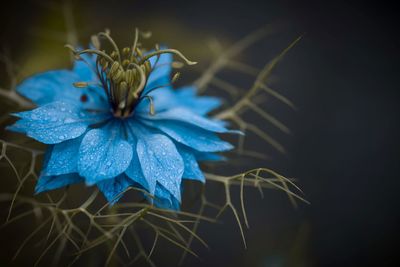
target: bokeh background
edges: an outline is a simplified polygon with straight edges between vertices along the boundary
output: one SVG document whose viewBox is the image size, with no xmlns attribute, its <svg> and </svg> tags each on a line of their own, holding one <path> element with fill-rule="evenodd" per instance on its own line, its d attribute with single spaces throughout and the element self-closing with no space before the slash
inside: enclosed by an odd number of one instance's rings
<svg viewBox="0 0 400 267">
<path fill-rule="evenodd" d="M 90 34 L 109 28 L 116 39 L 126 43 L 132 40 L 134 26 L 153 31 L 153 38 L 185 52 L 188 57 L 201 63 L 193 71 L 184 72 L 183 82 L 197 76 L 210 60 L 210 53 L 207 47 L 208 41 L 216 38 L 223 44 L 232 43 L 254 30 L 269 24 L 277 28 L 275 32 L 242 54 L 240 58 L 256 67 L 261 67 L 299 35 L 304 37 L 278 66 L 272 79 L 273 88 L 291 99 L 299 109 L 294 111 L 278 103 L 271 103 L 268 109 L 291 129 L 292 134 L 287 136 L 271 128 L 271 134 L 283 144 L 288 152 L 284 155 L 277 153 L 268 145 L 262 148 L 271 158 L 262 165 L 297 179 L 311 205 L 300 205 L 297 210 L 292 208 L 284 193 L 269 190 L 262 201 L 255 191 L 248 197 L 250 228 L 246 233 L 249 248 L 244 250 L 234 218 L 228 213 L 223 218 L 223 224 L 202 226 L 200 233 L 212 249 L 200 251 L 201 259 L 188 258 L 185 266 L 263 266 L 267 267 L 294 266 L 395 266 L 398 260 L 397 253 L 400 217 L 398 205 L 399 171 L 399 72 L 398 63 L 400 58 L 397 15 L 394 6 L 381 2 L 357 1 L 321 1 L 257 0 L 147 1 L 72 1 L 72 9 L 80 44 L 88 43 Z M 64 18 L 58 2 L 44 1 L 6 1 L 2 6 L 0 13 L 0 46 L 21 69 L 22 76 L 49 69 L 68 66 L 69 58 L 63 46 L 66 42 Z M 17 229 L 0 232 L 0 266 L 19 266 L 19 262 L 10 263 L 12 252 L 23 237 Z M 242 86 L 250 86 L 250 82 L 227 73 L 227 79 Z M 5 68 L 0 66 L 0 87 L 9 86 Z M 163 266 L 163 258 L 176 257 L 165 248 L 165 253 L 160 256 L 159 266 Z M 6 103 L 1 107 L 4 112 L 12 107 L 12 103 Z M 1 180 L 11 179 L 2 172 Z"/>
</svg>

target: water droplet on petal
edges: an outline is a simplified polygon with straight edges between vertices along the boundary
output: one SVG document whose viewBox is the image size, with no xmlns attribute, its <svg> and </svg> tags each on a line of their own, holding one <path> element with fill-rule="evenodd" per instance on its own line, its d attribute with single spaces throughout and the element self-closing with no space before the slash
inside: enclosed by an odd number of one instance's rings
<svg viewBox="0 0 400 267">
<path fill-rule="evenodd" d="M 70 123 L 74 122 L 74 119 L 70 118 L 65 118 L 64 121 L 64 123 Z"/>
</svg>

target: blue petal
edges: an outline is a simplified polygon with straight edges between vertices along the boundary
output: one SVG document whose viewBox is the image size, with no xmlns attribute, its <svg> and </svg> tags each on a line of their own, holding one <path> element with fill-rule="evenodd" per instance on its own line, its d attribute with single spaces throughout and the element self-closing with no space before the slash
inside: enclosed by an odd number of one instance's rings
<svg viewBox="0 0 400 267">
<path fill-rule="evenodd" d="M 188 179 L 195 180 L 199 181 L 203 183 L 205 182 L 205 178 L 204 175 L 200 169 L 198 164 L 194 153 L 192 150 L 181 145 L 180 144 L 177 148 L 184 162 L 185 167 L 184 171 L 183 178 Z"/>
<path fill-rule="evenodd" d="M 221 100 L 215 97 L 203 96 L 196 96 L 195 93 L 196 89 L 192 86 L 189 86 L 182 89 L 175 90 L 170 86 L 164 86 L 146 94 L 152 97 L 156 113 L 163 111 L 170 108 L 182 107 L 188 109 L 194 113 L 200 115 L 204 115 L 221 105 Z M 136 108 L 136 112 L 142 113 L 149 114 L 150 105 L 148 100 L 145 97 L 139 104 Z"/>
<path fill-rule="evenodd" d="M 38 141 L 47 144 L 55 144 L 78 137 L 84 133 L 89 125 L 93 124 L 105 119 L 105 115 L 95 115 L 84 112 L 78 106 L 62 102 L 54 102 L 26 112 L 21 112 L 13 115 L 23 118 L 13 126 L 9 127 L 9 129 L 25 133 Z"/>
<path fill-rule="evenodd" d="M 122 138 L 123 131 L 120 122 L 112 122 L 102 128 L 90 130 L 83 139 L 79 150 L 78 169 L 80 175 L 84 177 L 87 184 L 91 185 L 105 179 L 115 177 L 124 172 L 128 167 L 132 158 L 132 148 L 130 144 Z"/>
<path fill-rule="evenodd" d="M 122 193 L 130 186 L 134 183 L 129 178 L 122 174 L 114 178 L 106 179 L 101 181 L 97 183 L 97 185 L 100 190 L 104 195 L 108 201 L 112 204 L 116 203 L 123 195 Z"/>
<path fill-rule="evenodd" d="M 225 161 L 227 160 L 226 157 L 223 156 L 215 153 L 203 152 L 194 151 L 195 156 L 198 161 Z"/>
<path fill-rule="evenodd" d="M 46 166 L 43 170 L 44 175 L 48 176 L 53 175 L 58 175 L 70 173 L 74 173 L 78 172 L 77 164 L 78 160 L 77 156 L 79 151 L 79 148 L 83 138 L 83 136 L 73 139 L 54 145 L 52 149 L 51 154 Z"/>
<path fill-rule="evenodd" d="M 96 63 L 95 65 L 96 59 L 96 55 L 82 54 L 79 56 L 83 59 L 81 60 L 76 60 L 74 61 L 73 72 L 77 74 L 79 77 L 80 81 L 91 82 L 96 81 L 99 79 L 94 71 L 96 68 Z M 78 51 L 83 49 L 80 48 L 76 49 L 78 50 Z"/>
<path fill-rule="evenodd" d="M 136 152 L 137 148 L 137 140 L 136 138 L 129 128 L 128 127 L 128 132 L 129 142 L 132 147 L 132 159 L 129 166 L 128 167 L 125 172 L 126 175 L 135 182 L 139 184 L 145 189 L 149 192 L 150 192 L 154 193 L 156 182 L 156 177 L 150 177 L 149 181 L 146 179 L 141 168 L 141 167 L 138 156 Z"/>
<path fill-rule="evenodd" d="M 150 187 L 150 193 L 154 195 L 155 186 L 153 181 L 156 178 L 158 182 L 166 188 L 174 197 L 180 201 L 181 197 L 180 186 L 184 168 L 184 163 L 173 142 L 166 135 L 151 132 L 138 123 L 134 124 L 132 123 L 130 128 L 137 138 L 137 152 L 143 173 L 147 180 Z"/>
<path fill-rule="evenodd" d="M 40 176 L 35 188 L 35 194 L 36 194 L 47 191 L 56 189 L 72 184 L 78 183 L 84 180 L 76 173 L 68 173 L 70 174 L 65 174 L 57 176 Z"/>
<path fill-rule="evenodd" d="M 81 95 L 80 89 L 74 87 L 72 83 L 79 81 L 79 76 L 73 72 L 68 70 L 57 70 L 55 71 L 50 71 L 35 75 L 23 81 L 17 88 L 18 93 L 31 100 L 38 105 L 42 105 L 50 103 L 55 101 L 74 102 L 78 102 Z"/>
<path fill-rule="evenodd" d="M 204 115 L 213 110 L 217 108 L 221 105 L 221 101 L 219 98 L 207 96 L 196 96 L 196 88 L 193 86 L 188 86 L 175 91 L 177 100 L 175 101 L 177 105 L 179 105 L 191 110 L 193 112 L 200 115 Z"/>
<path fill-rule="evenodd" d="M 43 159 L 42 168 L 42 169 L 46 169 L 52 153 L 53 147 L 53 145 L 51 145 L 47 146 Z"/>
<path fill-rule="evenodd" d="M 159 183 L 157 183 L 155 194 L 154 205 L 159 208 L 165 209 L 169 209 L 178 211 L 180 208 L 180 201 L 179 201 L 164 187 Z"/>
<path fill-rule="evenodd" d="M 172 88 L 173 87 L 167 86 L 165 87 L 159 88 L 149 93 L 148 95 L 152 97 L 154 109 L 156 113 L 162 112 L 163 111 L 169 108 L 176 106 L 176 97 L 175 93 Z M 139 114 L 142 113 L 146 115 L 148 115 L 150 110 L 150 103 L 147 98 L 143 98 L 136 108 L 135 107 L 135 112 Z"/>
<path fill-rule="evenodd" d="M 233 149 L 233 146 L 229 143 L 222 140 L 215 134 L 209 131 L 204 130 L 200 128 L 189 125 L 184 123 L 171 121 L 157 121 L 143 120 L 142 122 L 147 125 L 156 128 L 160 130 L 178 142 L 199 151 L 204 152 L 214 152 L 225 151 Z"/>
<path fill-rule="evenodd" d="M 62 70 L 50 71 L 35 75 L 23 81 L 17 88 L 18 93 L 29 99 L 37 105 L 43 105 L 57 101 L 67 102 L 78 105 L 81 105 L 86 108 L 99 109 L 108 109 L 108 102 L 103 100 L 105 95 L 102 89 L 89 90 L 88 88 L 81 89 L 74 86 L 72 83 L 84 81 L 97 80 L 97 77 L 88 77 L 89 73 L 95 74 L 85 63 L 79 62 L 74 66 L 74 71 L 66 70 Z M 84 102 L 81 101 L 82 94 L 88 96 L 88 101 Z M 98 97 L 102 95 L 102 99 Z"/>
<path fill-rule="evenodd" d="M 169 53 L 164 53 L 166 54 L 162 54 L 158 57 L 154 56 L 149 59 L 152 69 L 151 73 L 148 78 L 146 87 L 143 92 L 144 96 L 150 90 L 156 87 L 163 86 L 167 85 L 171 83 L 170 78 L 172 68 L 171 66 L 173 58 L 171 54 Z M 163 50 L 166 47 L 162 47 Z M 150 51 L 150 53 L 152 52 L 154 51 Z"/>
<path fill-rule="evenodd" d="M 193 126 L 199 127 L 205 130 L 220 133 L 242 133 L 239 131 L 233 130 L 229 130 L 222 126 L 221 123 L 214 121 L 198 115 L 185 108 L 176 108 L 170 109 L 166 111 L 157 113 L 154 115 L 149 115 L 141 114 L 140 116 L 144 119 L 150 120 L 171 121 L 183 122 Z"/>
</svg>

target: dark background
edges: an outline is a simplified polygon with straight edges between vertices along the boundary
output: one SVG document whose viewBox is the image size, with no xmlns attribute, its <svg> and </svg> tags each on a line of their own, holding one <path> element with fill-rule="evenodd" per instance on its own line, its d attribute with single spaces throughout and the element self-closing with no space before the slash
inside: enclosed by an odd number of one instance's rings
<svg viewBox="0 0 400 267">
<path fill-rule="evenodd" d="M 224 217 L 224 224 L 203 227 L 201 233 L 211 246 L 211 251 L 201 251 L 202 260 L 190 259 L 186 264 L 194 266 L 395 266 L 398 260 L 399 218 L 398 198 L 400 182 L 398 177 L 399 125 L 399 36 L 396 7 L 383 2 L 355 1 L 216 1 L 84 1 L 75 1 L 74 7 L 77 17 L 78 32 L 85 42 L 90 32 L 109 28 L 144 26 L 155 29 L 168 42 L 180 44 L 179 48 L 196 50 L 196 37 L 199 41 L 214 36 L 228 42 L 238 40 L 249 32 L 269 23 L 284 24 L 277 35 L 268 38 L 248 53 L 247 61 L 259 67 L 300 34 L 304 38 L 288 55 L 276 70 L 277 79 L 275 89 L 289 97 L 299 109 L 295 112 L 275 106 L 275 115 L 283 120 L 292 130 L 292 135 L 280 138 L 287 150 L 287 155 L 274 155 L 265 165 L 296 179 L 312 205 L 302 205 L 295 211 L 281 192 L 273 192 L 263 200 L 252 196 L 249 215 L 251 227 L 247 232 L 248 249 L 244 250 L 236 224 L 230 214 Z M 9 48 L 11 57 L 17 62 L 23 62 L 28 50 L 46 48 L 63 44 L 47 40 L 34 29 L 44 26 L 57 27 L 46 21 L 53 11 L 36 2 L 13 1 L 3 3 L 0 16 L 1 24 L 0 44 Z M 36 63 L 31 61 L 26 73 L 34 72 Z M 51 50 L 47 49 L 40 56 L 51 57 Z M 10 256 L 3 253 L 1 262 L 7 262 Z M 62 66 L 62 63 L 49 62 L 46 66 Z M 1 240 L 1 246 L 7 246 L 7 240 Z M 1 85 L 8 86 L 5 78 Z"/>
</svg>

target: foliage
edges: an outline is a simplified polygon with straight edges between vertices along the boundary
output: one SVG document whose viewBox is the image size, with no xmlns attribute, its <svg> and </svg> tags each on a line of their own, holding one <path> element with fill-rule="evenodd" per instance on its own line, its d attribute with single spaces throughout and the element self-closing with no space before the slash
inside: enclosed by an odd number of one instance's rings
<svg viewBox="0 0 400 267">
<path fill-rule="evenodd" d="M 255 188 L 263 196 L 264 189 L 279 189 L 286 193 L 293 204 L 297 201 L 307 202 L 301 195 L 301 190 L 294 184 L 293 179 L 289 179 L 267 168 L 258 168 L 234 175 L 226 176 L 210 173 L 206 174 L 207 183 L 202 189 L 199 197 L 201 205 L 197 211 L 172 211 L 155 208 L 144 201 L 122 202 L 111 207 L 107 204 L 101 206 L 98 191 L 94 190 L 72 208 L 68 201 L 71 189 L 65 189 L 60 197 L 52 193 L 45 193 L 45 201 L 37 197 L 22 193 L 22 188 L 31 186 L 27 181 L 38 179 L 37 169 L 44 151 L 1 139 L 1 162 L 5 162 L 15 175 L 15 193 L 0 193 L 0 201 L 10 206 L 4 227 L 33 216 L 38 222 L 34 231 L 25 238 L 14 256 L 15 260 L 29 245 L 36 236 L 45 236 L 39 241 L 45 245 L 35 264 L 39 265 L 45 256 L 53 258 L 53 265 L 57 265 L 61 258 L 70 256 L 62 254 L 67 246 L 73 247 L 74 253 L 68 265 L 72 265 L 89 251 L 103 248 L 107 250 L 106 265 L 115 263 L 131 265 L 141 259 L 146 261 L 149 266 L 156 266 L 152 256 L 162 238 L 182 250 L 181 264 L 188 254 L 197 257 L 196 252 L 192 250 L 193 242 L 198 242 L 207 247 L 207 243 L 197 234 L 201 222 L 216 222 L 224 212 L 230 210 L 237 223 L 245 248 L 246 243 L 244 227 L 249 227 L 246 211 L 245 188 Z M 229 120 L 238 126 L 240 130 L 246 133 L 251 132 L 284 154 L 284 148 L 275 139 L 251 121 L 245 119 L 243 114 L 250 113 L 256 114 L 285 133 L 289 132 L 288 128 L 276 118 L 264 110 L 261 106 L 265 97 L 274 97 L 290 107 L 295 108 L 291 101 L 268 86 L 268 79 L 273 69 L 283 57 L 300 39 L 299 37 L 260 70 L 235 59 L 257 41 L 263 38 L 272 31 L 270 27 L 265 27 L 250 34 L 227 48 L 222 48 L 216 40 L 212 46 L 212 51 L 216 56 L 211 64 L 194 83 L 202 94 L 212 85 L 239 99 L 214 115 L 215 118 Z M 0 95 L 15 103 L 21 109 L 30 108 L 31 104 L 15 92 L 16 76 L 15 67 L 10 59 L 3 55 L 2 59 L 11 80 L 11 85 L 9 89 L 0 88 Z M 257 75 L 249 90 L 237 88 L 234 81 L 227 81 L 217 76 L 223 69 L 229 69 L 245 75 Z M 224 186 L 224 195 L 220 203 L 213 203 L 206 198 L 207 188 L 218 185 Z M 29 153 L 30 161 L 27 170 L 19 169 L 19 165 L 10 157 L 10 153 Z M 245 148 L 245 135 L 238 139 L 237 153 L 242 156 L 260 156 L 260 151 L 251 151 Z M 66 16 L 68 41 L 77 40 L 71 16 L 66 4 Z M 143 228 L 154 237 L 151 246 L 146 246 L 141 239 Z M 137 197 L 138 188 L 128 188 L 129 197 Z M 237 195 L 233 187 L 240 188 Z M 25 207 L 22 212 L 18 207 Z"/>
</svg>

